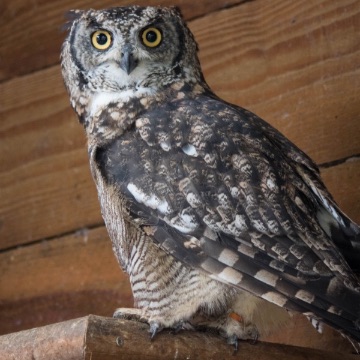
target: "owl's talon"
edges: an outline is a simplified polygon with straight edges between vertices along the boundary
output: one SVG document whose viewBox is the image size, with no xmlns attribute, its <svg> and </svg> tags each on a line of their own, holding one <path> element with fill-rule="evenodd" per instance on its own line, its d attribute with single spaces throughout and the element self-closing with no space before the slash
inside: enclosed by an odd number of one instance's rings
<svg viewBox="0 0 360 360">
<path fill-rule="evenodd" d="M 154 339 L 155 335 L 163 329 L 163 328 L 159 323 L 155 322 L 151 322 L 150 325 L 150 337 L 151 341 Z"/>
<path fill-rule="evenodd" d="M 186 321 L 182 321 L 178 323 L 173 327 L 171 332 L 174 334 L 176 334 L 183 330 L 188 330 L 193 331 L 195 330 L 194 326 L 190 323 Z"/>
<path fill-rule="evenodd" d="M 227 343 L 234 346 L 234 351 L 237 352 L 238 350 L 239 340 L 237 336 L 235 335 L 233 335 L 227 338 Z"/>
<path fill-rule="evenodd" d="M 259 334 L 260 333 L 256 332 L 253 337 L 249 342 L 251 345 L 256 345 L 258 341 L 259 337 Z"/>
</svg>

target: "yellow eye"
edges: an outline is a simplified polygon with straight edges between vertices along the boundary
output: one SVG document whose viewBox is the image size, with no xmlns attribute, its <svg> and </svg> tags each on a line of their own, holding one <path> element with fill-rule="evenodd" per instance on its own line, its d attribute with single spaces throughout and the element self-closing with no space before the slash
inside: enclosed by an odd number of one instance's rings
<svg viewBox="0 0 360 360">
<path fill-rule="evenodd" d="M 96 49 L 101 50 L 105 50 L 109 48 L 112 43 L 112 37 L 110 33 L 108 31 L 104 30 L 99 30 L 95 32 L 94 32 L 91 37 L 92 44 Z"/>
<path fill-rule="evenodd" d="M 157 47 L 161 43 L 162 39 L 162 34 L 160 30 L 154 27 L 149 27 L 142 32 L 141 38 L 144 45 L 151 48 Z"/>
</svg>

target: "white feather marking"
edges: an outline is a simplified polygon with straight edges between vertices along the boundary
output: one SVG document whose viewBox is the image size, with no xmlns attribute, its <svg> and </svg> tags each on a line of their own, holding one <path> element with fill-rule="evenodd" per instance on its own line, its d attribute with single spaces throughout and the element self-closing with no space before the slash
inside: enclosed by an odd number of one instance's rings
<svg viewBox="0 0 360 360">
<path fill-rule="evenodd" d="M 198 224 L 195 220 L 191 215 L 187 214 L 183 211 L 180 215 L 175 217 L 171 219 L 169 224 L 181 232 L 186 233 L 193 232 L 191 231 L 195 230 L 198 225 Z"/>
<path fill-rule="evenodd" d="M 248 228 L 246 224 L 246 221 L 245 216 L 241 215 L 236 215 L 235 220 L 235 225 L 238 229 L 243 230 L 247 230 Z"/>
<path fill-rule="evenodd" d="M 165 201 L 161 201 L 157 207 L 158 210 L 163 214 L 167 214 L 171 213 L 171 208 L 168 203 L 168 202 L 164 200 Z"/>
<path fill-rule="evenodd" d="M 321 227 L 330 238 L 331 236 L 330 224 L 334 225 L 334 226 L 338 227 L 338 224 L 334 219 L 325 209 L 321 208 L 320 208 L 317 213 L 316 215 L 318 220 Z"/>
<path fill-rule="evenodd" d="M 268 178 L 266 182 L 267 187 L 271 190 L 275 189 L 276 185 L 272 179 Z"/>
<path fill-rule="evenodd" d="M 201 202 L 200 198 L 195 194 L 196 193 L 190 192 L 186 195 L 186 199 L 188 203 L 189 203 L 192 208 L 196 208 L 203 203 Z"/>
<path fill-rule="evenodd" d="M 278 276 L 275 275 L 265 270 L 259 270 L 254 277 L 262 282 L 275 287 L 278 279 Z"/>
<path fill-rule="evenodd" d="M 295 295 L 296 298 L 301 300 L 305 302 L 310 304 L 314 301 L 315 297 L 315 296 L 307 291 L 303 290 L 299 290 Z"/>
<path fill-rule="evenodd" d="M 323 323 L 315 317 L 315 315 L 311 312 L 306 312 L 308 313 L 304 313 L 304 314 L 308 319 L 314 328 L 320 333 L 324 332 L 323 331 Z"/>
<path fill-rule="evenodd" d="M 230 191 L 231 191 L 231 194 L 233 198 L 237 198 L 238 197 L 240 192 L 239 193 L 239 189 L 236 187 L 232 187 Z"/>
<path fill-rule="evenodd" d="M 258 220 L 254 220 L 253 219 L 252 224 L 255 228 L 257 230 L 262 233 L 266 232 L 267 228 L 265 226 L 262 221 Z"/>
<path fill-rule="evenodd" d="M 218 261 L 229 266 L 232 266 L 238 261 L 239 257 L 232 251 L 228 249 L 224 249 L 220 254 L 218 258 Z"/>
<path fill-rule="evenodd" d="M 154 91 L 153 89 L 142 87 L 138 87 L 140 88 L 126 90 L 119 92 L 105 92 L 95 93 L 92 99 L 91 103 L 90 112 L 90 116 L 94 115 L 100 110 L 107 108 L 110 103 L 120 103 L 125 102 L 134 97 L 139 97 L 142 95 L 151 95 Z"/>
<path fill-rule="evenodd" d="M 198 156 L 197 150 L 196 149 L 193 145 L 189 144 L 187 144 L 182 147 L 182 151 L 187 155 L 195 157 Z"/>
<path fill-rule="evenodd" d="M 195 238 L 196 237 L 191 237 L 188 241 L 184 242 L 184 247 L 187 248 L 193 249 L 195 248 L 199 248 L 201 247 L 201 243 L 200 243 L 199 239 Z"/>
<path fill-rule="evenodd" d="M 165 214 L 170 212 L 171 210 L 169 204 L 164 200 L 159 199 L 156 195 L 153 194 L 149 195 L 144 192 L 134 184 L 130 183 L 126 186 L 129 191 L 139 203 L 142 203 L 152 208 L 153 209 L 157 209 L 161 212 Z"/>
<path fill-rule="evenodd" d="M 165 151 L 169 151 L 171 149 L 171 145 L 167 142 L 160 142 L 160 147 Z"/>
<path fill-rule="evenodd" d="M 249 246 L 244 244 L 240 244 L 238 247 L 238 251 L 243 254 L 248 256 L 252 258 L 254 258 L 257 252 L 257 251 L 252 248 Z"/>
<path fill-rule="evenodd" d="M 330 313 L 337 314 L 335 315 L 339 315 L 341 314 L 341 310 L 338 308 L 332 305 L 332 306 L 329 307 L 327 311 Z"/>
<path fill-rule="evenodd" d="M 218 274 L 217 277 L 229 283 L 234 284 L 239 284 L 242 280 L 242 275 L 231 267 L 226 267 L 223 271 Z"/>
<path fill-rule="evenodd" d="M 280 294 L 275 292 L 270 291 L 260 296 L 264 299 L 270 302 L 282 307 L 286 304 L 287 300 L 288 299 L 284 296 Z"/>
</svg>

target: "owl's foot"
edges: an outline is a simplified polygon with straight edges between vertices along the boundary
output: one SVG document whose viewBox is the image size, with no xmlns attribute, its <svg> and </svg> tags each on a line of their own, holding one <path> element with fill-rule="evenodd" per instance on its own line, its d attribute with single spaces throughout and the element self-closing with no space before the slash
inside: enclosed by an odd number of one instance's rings
<svg viewBox="0 0 360 360">
<path fill-rule="evenodd" d="M 154 321 L 150 321 L 150 322 L 143 316 L 143 312 L 141 309 L 133 308 L 119 308 L 114 311 L 113 317 L 116 318 L 135 321 L 145 323 L 149 323 L 150 327 L 149 331 L 150 333 L 150 339 L 153 340 L 153 339 L 157 333 L 161 331 L 164 327 L 158 322 Z"/>
<path fill-rule="evenodd" d="M 208 321 L 198 323 L 198 329 L 215 329 L 219 331 L 220 335 L 226 338 L 228 343 L 234 346 L 237 351 L 238 347 L 239 340 L 251 340 L 252 343 L 256 343 L 256 342 L 259 337 L 259 333 L 255 325 L 250 323 L 246 323 L 241 316 L 233 312 L 229 313 L 216 319 L 206 320 Z"/>
<path fill-rule="evenodd" d="M 181 322 L 176 323 L 172 326 L 168 328 L 173 334 L 177 334 L 179 332 L 183 330 L 190 330 L 194 331 L 195 329 L 189 322 L 183 321 L 179 321 Z M 157 333 L 164 329 L 165 327 L 160 324 L 161 323 L 155 321 L 151 321 L 150 324 L 150 328 L 151 340 L 153 340 L 153 339 Z"/>
<path fill-rule="evenodd" d="M 170 329 L 175 334 L 182 330 L 196 330 L 189 322 L 185 321 L 181 321 L 175 324 L 170 327 L 165 326 L 159 321 L 154 321 L 150 320 L 145 317 L 143 312 L 141 309 L 133 308 L 119 308 L 114 311 L 113 317 L 116 318 L 135 321 L 144 323 L 148 323 L 150 327 L 149 331 L 150 333 L 150 339 L 153 340 L 155 336 L 165 328 Z"/>
<path fill-rule="evenodd" d="M 162 326 L 157 322 L 151 322 L 150 325 L 150 331 L 149 329 L 150 335 L 150 339 L 153 340 L 156 334 L 162 330 L 163 330 L 163 326 Z"/>
</svg>

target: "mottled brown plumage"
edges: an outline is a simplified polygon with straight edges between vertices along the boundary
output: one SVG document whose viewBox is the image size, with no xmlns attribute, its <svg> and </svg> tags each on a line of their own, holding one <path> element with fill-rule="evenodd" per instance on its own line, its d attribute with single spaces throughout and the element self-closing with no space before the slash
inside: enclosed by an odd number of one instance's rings
<svg viewBox="0 0 360 360">
<path fill-rule="evenodd" d="M 201 324 L 218 328 L 234 344 L 239 339 L 255 338 L 269 330 L 269 324 L 282 322 L 288 315 L 283 309 L 305 313 L 317 329 L 324 321 L 359 342 L 360 286 L 358 275 L 360 258 L 359 227 L 341 212 L 321 181 L 317 167 L 305 154 L 268 124 L 247 110 L 223 101 L 214 94 L 204 80 L 196 53 L 198 47 L 176 8 L 142 7 L 133 6 L 100 11 L 73 12 L 75 19 L 70 25 L 70 32 L 62 51 L 62 71 L 71 102 L 85 128 L 88 139 L 90 166 L 97 187 L 103 215 L 117 257 L 122 267 L 129 275 L 137 309 L 120 309 L 116 315 L 141 317 L 150 323 L 153 335 L 162 327 L 184 327 Z"/>
</svg>

